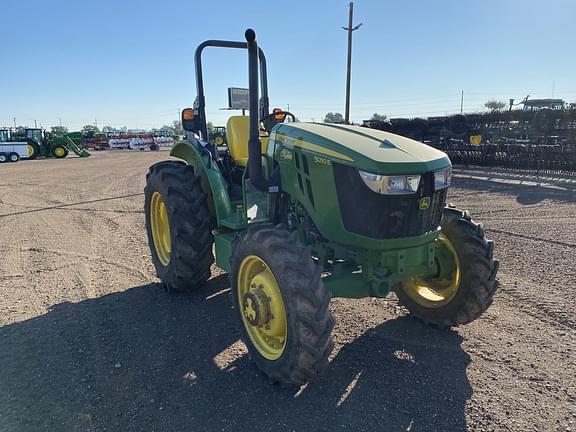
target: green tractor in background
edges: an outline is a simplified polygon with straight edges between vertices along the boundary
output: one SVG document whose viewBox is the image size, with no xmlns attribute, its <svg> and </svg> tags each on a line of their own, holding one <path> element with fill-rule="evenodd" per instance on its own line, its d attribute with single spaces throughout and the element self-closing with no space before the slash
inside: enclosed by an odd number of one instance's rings
<svg viewBox="0 0 576 432">
<path fill-rule="evenodd" d="M 222 126 L 216 126 L 216 127 L 209 131 L 209 141 L 213 143 L 215 145 L 219 147 L 224 146 L 227 144 L 226 135 L 226 128 Z"/>
<path fill-rule="evenodd" d="M 28 159 L 32 160 L 41 157 L 66 158 L 70 151 L 81 157 L 87 157 L 91 154 L 86 150 L 80 147 L 66 134 L 58 134 L 50 133 L 38 128 L 26 128 L 17 131 L 12 134 L 12 139 L 18 141 L 26 141 L 28 144 Z"/>
<path fill-rule="evenodd" d="M 483 229 L 467 212 L 444 206 L 451 181 L 451 162 L 445 154 L 419 142 L 390 133 L 347 125 L 300 123 L 288 112 L 277 109 L 269 113 L 265 54 L 258 48 L 254 31 L 248 29 L 245 42 L 209 40 L 198 46 L 195 56 L 198 96 L 192 109 L 183 110 L 181 121 L 188 137 L 174 144 L 171 155 L 183 161 L 164 161 L 151 166 L 145 182 L 145 212 L 148 240 L 157 275 L 168 290 L 185 291 L 201 288 L 210 277 L 214 248 L 216 265 L 230 273 L 232 296 L 243 339 L 255 364 L 273 381 L 297 384 L 307 382 L 326 367 L 333 344 L 331 334 L 335 322 L 328 308 L 331 297 L 384 297 L 394 290 L 400 301 L 414 316 L 440 327 L 458 326 L 476 320 L 490 305 L 496 289 L 497 262 L 493 257 L 493 243 L 485 238 Z M 201 55 L 205 47 L 247 48 L 249 68 L 249 116 L 231 116 L 227 123 L 228 148 L 219 149 L 208 142 Z"/>
</svg>

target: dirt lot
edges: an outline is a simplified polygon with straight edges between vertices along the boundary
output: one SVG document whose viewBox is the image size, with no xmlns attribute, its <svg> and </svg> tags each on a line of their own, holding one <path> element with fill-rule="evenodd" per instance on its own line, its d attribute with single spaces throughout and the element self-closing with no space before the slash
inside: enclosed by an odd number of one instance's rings
<svg viewBox="0 0 576 432">
<path fill-rule="evenodd" d="M 501 261 L 500 289 L 491 308 L 479 321 L 453 331 L 433 330 L 409 318 L 393 299 L 334 300 L 331 307 L 338 321 L 334 334 L 336 347 L 329 371 L 320 379 L 298 390 L 269 385 L 253 367 L 238 336 L 229 298 L 227 277 L 216 270 L 208 288 L 190 295 L 168 295 L 158 284 L 149 257 L 144 231 L 143 194 L 144 176 L 149 165 L 168 156 L 166 152 L 104 152 L 87 159 L 31 161 L 0 165 L 0 431 L 156 431 L 245 430 L 314 431 L 318 430 L 439 431 L 576 431 L 576 181 L 460 170 L 449 199 L 486 223 L 487 235 L 496 241 L 496 253 Z"/>
</svg>

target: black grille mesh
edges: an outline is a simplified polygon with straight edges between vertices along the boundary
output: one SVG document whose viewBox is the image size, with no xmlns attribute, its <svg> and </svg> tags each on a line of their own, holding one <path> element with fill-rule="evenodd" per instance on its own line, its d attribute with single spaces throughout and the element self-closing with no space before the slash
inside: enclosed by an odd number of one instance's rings
<svg viewBox="0 0 576 432">
<path fill-rule="evenodd" d="M 434 193 L 434 180 L 432 171 L 423 175 L 417 193 L 409 195 L 384 195 L 374 192 L 364 183 L 356 169 L 344 165 L 334 164 L 333 166 L 340 209 L 344 225 L 347 231 L 377 239 L 389 239 L 422 235 L 435 229 L 439 226 L 446 199 L 446 189 Z M 424 197 L 431 197 L 430 208 L 424 210 L 420 210 L 420 200 Z"/>
</svg>

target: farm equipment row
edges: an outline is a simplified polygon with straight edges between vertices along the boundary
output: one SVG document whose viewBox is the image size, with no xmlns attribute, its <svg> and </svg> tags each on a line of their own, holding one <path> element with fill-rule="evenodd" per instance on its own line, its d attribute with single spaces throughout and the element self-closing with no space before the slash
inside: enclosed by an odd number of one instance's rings
<svg viewBox="0 0 576 432">
<path fill-rule="evenodd" d="M 576 174 L 576 146 L 544 145 L 529 146 L 517 144 L 486 144 L 476 145 L 453 143 L 442 149 L 447 153 L 454 164 L 469 166 L 482 166 L 501 167 L 514 170 L 528 170 L 543 174 L 559 174 L 572 175 Z"/>
<path fill-rule="evenodd" d="M 0 129 L 0 143 L 3 147 L 20 145 L 25 145 L 26 152 L 22 152 L 21 147 L 19 152 L 13 151 L 12 153 L 18 154 L 18 159 L 23 158 L 32 160 L 41 157 L 65 158 L 71 151 L 80 157 L 87 157 L 91 154 L 85 149 L 80 147 L 69 135 L 50 133 L 38 128 L 26 128 L 13 131 L 6 129 Z M 12 156 L 8 161 L 14 161 L 15 156 Z"/>
<path fill-rule="evenodd" d="M 168 135 L 159 136 L 151 134 L 140 134 L 138 135 L 121 135 L 108 137 L 107 142 L 107 147 L 113 149 L 137 149 L 141 150 L 148 149 L 156 152 L 161 147 L 169 147 L 174 143 L 174 139 Z"/>
<path fill-rule="evenodd" d="M 87 157 L 91 155 L 85 149 L 80 147 L 68 135 L 62 134 L 52 134 L 45 132 L 43 129 L 31 128 L 21 129 L 14 132 L 8 129 L 0 129 L 0 144 L 2 147 L 2 154 L 0 154 L 0 162 L 15 162 L 21 159 L 35 159 L 39 157 L 52 157 L 60 159 L 66 157 L 71 151 L 80 157 Z M 7 147 L 13 147 L 12 151 L 8 154 L 6 152 Z"/>
<path fill-rule="evenodd" d="M 39 128 L 25 128 L 16 130 L 6 129 L 0 129 L 0 144 L 4 145 L 0 155 L 0 162 L 11 161 L 17 157 L 31 160 L 41 157 L 65 158 L 69 153 L 73 153 L 80 157 L 86 157 L 91 156 L 87 149 L 101 150 L 112 149 L 136 149 L 143 150 L 148 149 L 154 151 L 158 150 L 162 147 L 169 147 L 174 143 L 174 139 L 166 133 L 108 135 L 101 133 L 94 133 L 72 132 L 64 134 L 60 133 L 51 133 Z M 18 144 L 26 144 L 26 151 L 22 153 L 22 148 L 11 148 Z"/>
<path fill-rule="evenodd" d="M 451 116 L 407 119 L 403 118 L 394 118 L 388 121 L 365 121 L 363 126 L 388 131 L 423 142 L 445 151 L 455 164 L 489 166 L 495 166 L 513 169 L 526 169 L 540 172 L 576 175 L 576 104 L 567 104 L 560 99 L 523 100 L 524 108 L 500 112 L 461 114 Z"/>
</svg>

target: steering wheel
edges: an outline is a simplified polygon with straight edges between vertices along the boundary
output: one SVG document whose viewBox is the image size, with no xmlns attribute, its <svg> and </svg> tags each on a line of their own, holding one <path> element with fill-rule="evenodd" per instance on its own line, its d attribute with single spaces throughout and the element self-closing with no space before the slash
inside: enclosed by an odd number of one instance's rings
<svg viewBox="0 0 576 432">
<path fill-rule="evenodd" d="M 274 109 L 272 113 L 269 114 L 261 119 L 261 123 L 263 123 L 265 130 L 269 132 L 275 124 L 283 123 L 288 115 L 290 116 L 292 122 L 296 122 L 296 118 L 294 114 L 290 113 L 290 112 L 277 109 Z"/>
</svg>

